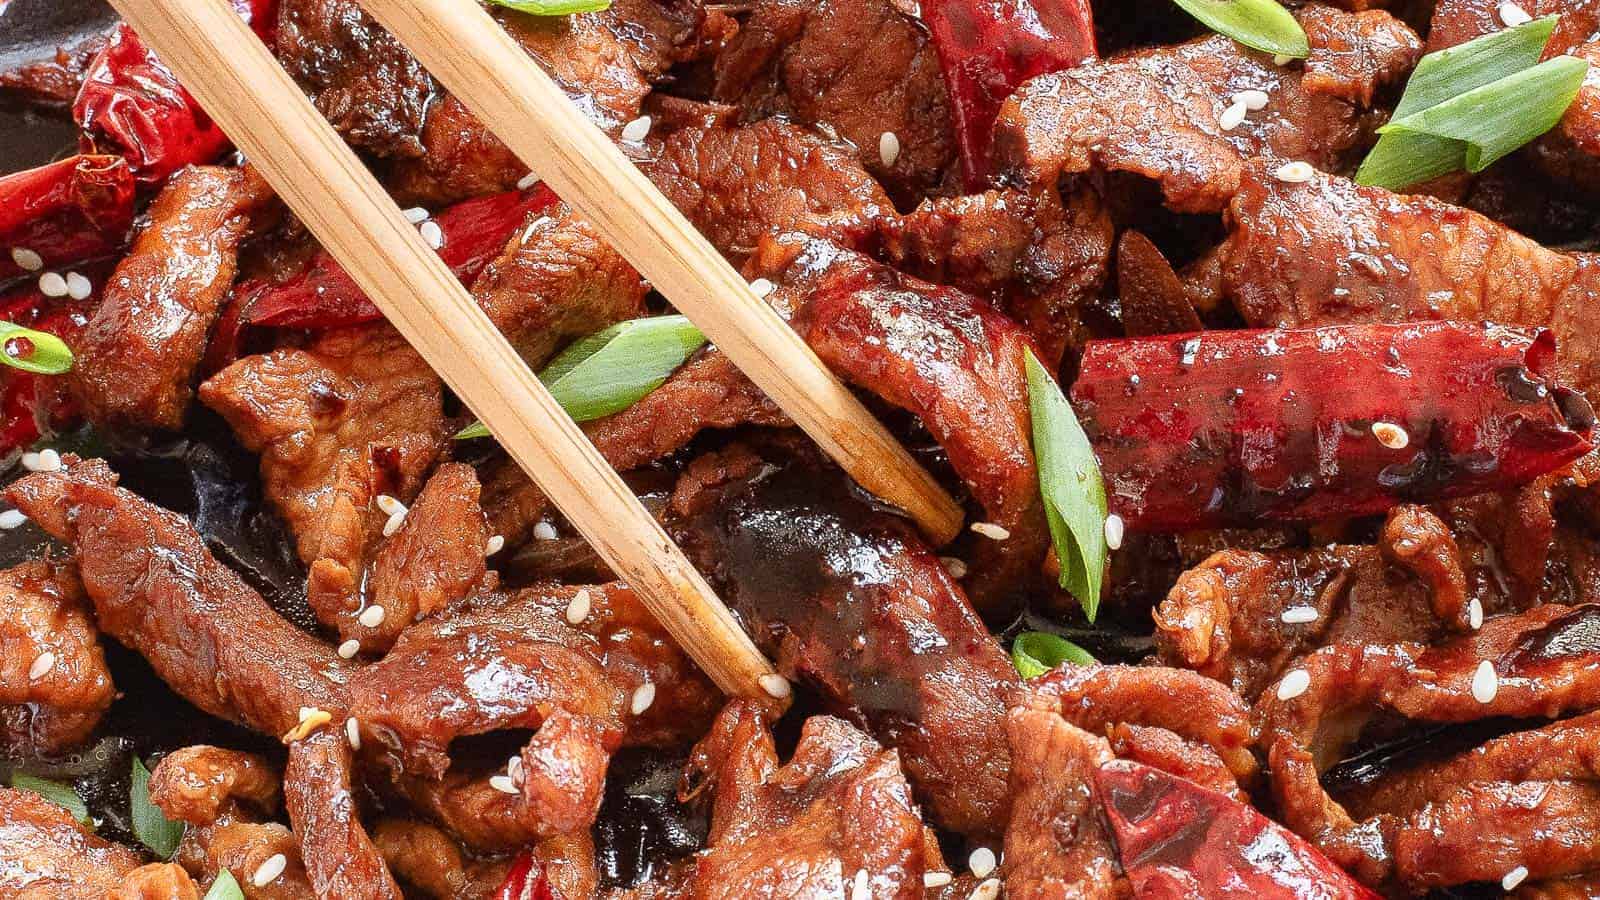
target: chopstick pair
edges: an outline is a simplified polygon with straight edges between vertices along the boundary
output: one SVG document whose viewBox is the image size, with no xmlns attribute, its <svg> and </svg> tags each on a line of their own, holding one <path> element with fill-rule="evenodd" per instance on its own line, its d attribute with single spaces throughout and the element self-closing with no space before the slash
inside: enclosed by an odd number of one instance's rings
<svg viewBox="0 0 1600 900">
<path fill-rule="evenodd" d="M 789 690 L 704 580 L 538 380 L 373 177 L 224 0 L 111 0 L 114 6 L 237 144 L 283 200 L 613 569 L 635 587 L 652 613 L 722 690 L 733 695 L 786 699 Z M 568 203 L 596 225 L 612 245 L 864 487 L 905 510 L 939 544 L 954 536 L 963 521 L 960 508 L 819 361 L 805 344 L 474 0 L 361 0 L 363 6 Z"/>
</svg>

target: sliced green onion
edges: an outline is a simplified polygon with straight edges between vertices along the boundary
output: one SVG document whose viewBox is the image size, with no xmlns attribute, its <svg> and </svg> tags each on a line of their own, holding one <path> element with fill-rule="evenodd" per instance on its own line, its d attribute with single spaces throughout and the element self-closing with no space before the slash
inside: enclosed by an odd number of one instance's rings
<svg viewBox="0 0 1600 900">
<path fill-rule="evenodd" d="M 1554 127 L 1575 98 L 1587 74 L 1588 62 L 1567 55 L 1538 62 L 1559 17 L 1551 16 L 1512 27 L 1424 57 L 1413 74 L 1390 122 L 1379 130 L 1380 138 L 1357 172 L 1356 183 L 1397 190 L 1455 171 L 1478 172 Z"/>
<path fill-rule="evenodd" d="M 1310 51 L 1308 39 L 1303 29 L 1290 12 L 1274 0 L 1174 0 L 1180 7 L 1209 28 L 1250 48 L 1276 55 L 1298 58 L 1306 58 Z"/>
<path fill-rule="evenodd" d="M 60 374 L 70 370 L 73 363 L 73 355 L 65 343 L 56 335 L 23 327 L 10 322 L 0 321 L 0 363 L 26 371 L 41 374 Z"/>
<path fill-rule="evenodd" d="M 1096 619 L 1104 569 L 1108 552 L 1105 534 L 1107 503 L 1103 479 L 1089 440 L 1058 385 L 1030 350 L 1025 353 L 1034 449 L 1046 516 L 1060 570 L 1060 585 L 1078 599 L 1090 623 Z"/>
<path fill-rule="evenodd" d="M 1025 632 L 1017 636 L 1012 645 L 1012 659 L 1015 667 L 1025 680 L 1050 671 L 1065 663 L 1077 665 L 1093 665 L 1097 662 L 1094 657 L 1081 647 L 1059 636 L 1044 632 Z"/>
<path fill-rule="evenodd" d="M 202 900 L 244 900 L 242 889 L 230 871 L 222 868 Z"/>
<path fill-rule="evenodd" d="M 577 422 L 586 422 L 625 410 L 656 389 L 706 341 L 704 335 L 681 314 L 628 320 L 576 341 L 555 357 L 538 376 L 561 406 Z M 479 422 L 457 433 L 457 440 L 489 436 L 489 430 Z"/>
<path fill-rule="evenodd" d="M 611 4 L 611 0 L 489 0 L 494 4 L 531 15 L 542 16 L 557 16 L 606 10 Z"/>
<path fill-rule="evenodd" d="M 149 788 L 150 772 L 136 754 L 132 760 L 132 774 L 130 792 L 132 830 L 136 839 L 162 860 L 169 860 L 175 852 L 184 830 L 183 822 L 169 820 L 150 798 Z"/>
<path fill-rule="evenodd" d="M 31 792 L 69 811 L 78 822 L 86 825 L 90 824 L 89 812 L 84 802 L 72 786 L 14 771 L 11 778 L 11 786 L 16 789 Z"/>
</svg>

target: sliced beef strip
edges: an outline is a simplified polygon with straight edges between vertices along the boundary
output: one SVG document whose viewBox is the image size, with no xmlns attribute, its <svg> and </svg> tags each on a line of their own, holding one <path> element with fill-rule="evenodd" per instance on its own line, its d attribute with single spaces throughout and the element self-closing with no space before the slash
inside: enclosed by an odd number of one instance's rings
<svg viewBox="0 0 1600 900">
<path fill-rule="evenodd" d="M 824 716 L 811 717 L 802 727 L 799 742 L 788 763 L 781 765 L 760 704 L 737 700 L 724 709 L 710 733 L 697 744 L 684 778 L 690 796 L 709 795 L 712 821 L 706 849 L 692 860 L 685 894 L 706 899 L 775 896 L 821 900 L 859 893 L 863 879 L 870 896 L 906 900 L 923 896 L 924 829 L 896 755 L 844 721 Z"/>
<path fill-rule="evenodd" d="M 63 470 L 33 474 L 11 484 L 0 495 L 74 550 L 84 588 L 104 632 L 141 654 L 171 688 L 200 709 L 271 735 L 282 734 L 298 724 L 301 707 L 341 710 L 349 666 L 320 641 L 296 628 L 207 550 L 202 539 L 188 521 L 114 485 L 115 477 L 102 461 L 82 462 L 69 455 Z"/>
<path fill-rule="evenodd" d="M 756 2 L 737 33 L 717 58 L 713 99 L 737 105 L 744 122 L 780 117 L 805 125 L 829 128 L 855 147 L 858 162 L 903 202 L 939 185 L 955 156 L 953 114 L 935 49 L 920 19 L 889 0 L 824 0 L 821 4 L 796 0 L 763 0 Z M 894 134 L 891 154 L 881 152 L 885 133 Z"/>
<path fill-rule="evenodd" d="M 459 900 L 492 896 L 506 880 L 512 865 L 511 858 L 465 857 L 460 846 L 445 831 L 415 820 L 386 819 L 378 823 L 372 838 L 398 879 L 430 900 Z M 563 898 L 587 898 L 599 896 L 592 838 L 586 830 L 542 840 L 529 849 L 537 864 L 543 865 L 554 895 Z"/>
<path fill-rule="evenodd" d="M 234 875 L 249 900 L 312 900 L 318 896 L 313 890 L 302 862 L 299 843 L 288 828 L 276 822 L 260 823 L 226 814 L 214 823 L 186 828 L 174 858 L 198 881 L 210 882 L 224 869 Z M 285 869 L 277 878 L 260 887 L 255 886 L 250 876 L 277 854 L 286 859 Z"/>
<path fill-rule="evenodd" d="M 200 891 L 184 869 L 174 863 L 153 863 L 139 867 L 125 876 L 121 884 L 107 895 L 107 900 L 200 900 Z"/>
<path fill-rule="evenodd" d="M 712 575 L 746 627 L 786 676 L 815 686 L 835 709 L 864 725 L 886 745 L 897 750 L 920 800 L 942 826 L 975 836 L 997 836 L 1006 822 L 1008 754 L 1000 727 L 1007 693 L 1020 683 L 1014 669 L 941 564 L 904 521 L 874 509 L 838 473 L 806 460 L 774 465 L 746 449 L 736 448 L 694 462 L 674 495 L 672 532 L 701 570 Z"/>
<path fill-rule="evenodd" d="M 29 562 L 0 572 L 0 740 L 11 754 L 60 753 L 86 740 L 114 699 L 115 690 L 78 575 L 73 566 L 48 559 Z"/>
<path fill-rule="evenodd" d="M 1103 171 L 1130 172 L 1159 182 L 1167 205 L 1182 213 L 1220 212 L 1238 186 L 1244 161 L 1264 155 L 1279 165 L 1288 160 L 1303 160 L 1323 170 L 1339 170 L 1344 156 L 1368 133 L 1363 112 L 1377 90 L 1406 76 L 1420 53 L 1420 40 L 1403 24 L 1384 12 L 1346 13 L 1313 4 L 1297 13 L 1313 48 L 1303 68 L 1273 66 L 1270 55 L 1248 50 L 1228 38 L 1215 34 L 1180 45 L 1142 51 L 1033 79 L 1006 100 L 995 127 L 995 156 L 997 168 L 1018 183 L 1048 188 L 1063 174 Z M 1217 122 L 1237 93 L 1262 89 L 1272 98 L 1264 110 L 1250 114 L 1240 126 L 1225 132 Z"/>
<path fill-rule="evenodd" d="M 284 802 L 299 841 L 309 880 L 318 897 L 363 898 L 367 900 L 400 900 L 402 895 L 382 858 L 360 821 L 353 792 L 353 754 L 343 728 L 323 727 L 291 743 L 284 778 Z"/>
<path fill-rule="evenodd" d="M 131 849 L 100 838 L 75 821 L 67 810 L 33 793 L 0 787 L 0 866 L 0 893 L 16 900 L 55 900 L 67 896 L 102 896 L 117 886 L 125 875 L 143 863 L 141 857 Z"/>
<path fill-rule="evenodd" d="M 193 825 L 209 825 L 229 815 L 241 804 L 265 814 L 276 813 L 281 801 L 281 778 L 277 770 L 256 754 L 208 745 L 194 745 L 176 750 L 162 757 L 151 774 L 149 789 L 151 799 L 167 818 Z"/>
<path fill-rule="evenodd" d="M 65 109 L 72 104 L 80 89 L 89 66 L 109 41 L 111 32 L 117 27 L 113 17 L 112 24 L 99 30 L 73 35 L 71 45 L 60 45 L 30 59 L 18 59 L 6 68 L 0 70 L 0 97 L 53 109 Z"/>
<path fill-rule="evenodd" d="M 1505 22 L 1500 18 L 1500 0 L 1436 0 L 1429 28 L 1426 52 L 1433 52 L 1455 46 L 1505 28 Z M 1590 39 L 1600 27 L 1600 3 L 1595 0 L 1519 0 L 1518 5 L 1535 19 L 1557 14 L 1561 17 L 1547 47 L 1547 56 L 1559 55 Z"/>
<path fill-rule="evenodd" d="M 1527 150 L 1530 159 L 1558 182 L 1577 186 L 1591 198 L 1600 192 L 1600 76 L 1587 75 L 1575 98 L 1556 127 L 1534 141 Z M 1600 62 L 1600 42 L 1587 42 L 1572 48 L 1570 54 L 1589 63 L 1591 74 Z"/>
<path fill-rule="evenodd" d="M 179 429 L 194 391 L 192 383 L 212 328 L 234 279 L 239 244 L 273 196 L 266 184 L 250 170 L 191 166 L 169 180 L 148 212 L 149 223 L 112 274 L 100 304 L 74 344 L 75 364 L 69 378 L 87 418 L 98 425 Z"/>
</svg>

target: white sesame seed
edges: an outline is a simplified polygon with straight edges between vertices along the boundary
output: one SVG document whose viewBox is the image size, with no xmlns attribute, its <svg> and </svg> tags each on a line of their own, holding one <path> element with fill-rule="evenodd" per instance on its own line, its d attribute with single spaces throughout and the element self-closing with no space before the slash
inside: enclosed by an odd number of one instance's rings
<svg viewBox="0 0 1600 900">
<path fill-rule="evenodd" d="M 1529 876 L 1529 870 L 1524 866 L 1518 866 L 1505 874 L 1501 880 L 1502 890 L 1509 891 L 1513 890 L 1517 887 Z"/>
<path fill-rule="evenodd" d="M 775 288 L 774 283 L 766 278 L 758 278 L 749 283 L 751 289 L 759 298 L 765 298 L 771 294 Z"/>
<path fill-rule="evenodd" d="M 74 300 L 86 300 L 93 294 L 93 286 L 88 278 L 77 272 L 69 272 L 66 276 L 65 281 L 68 295 Z"/>
<path fill-rule="evenodd" d="M 384 494 L 380 494 L 375 499 L 375 504 L 379 510 L 388 515 L 390 515 L 407 510 L 407 506 L 396 498 L 390 495 Z"/>
<path fill-rule="evenodd" d="M 46 272 L 38 278 L 38 286 L 41 293 L 48 297 L 58 297 L 67 296 L 68 288 L 65 278 L 56 272 Z"/>
<path fill-rule="evenodd" d="M 776 699 L 781 699 L 788 696 L 791 692 L 790 682 L 783 675 L 775 673 L 768 673 L 761 676 L 758 680 L 760 687 L 770 696 Z"/>
<path fill-rule="evenodd" d="M 648 135 L 652 125 L 652 118 L 646 114 L 631 121 L 625 125 L 621 133 L 621 139 L 625 142 L 635 143 L 642 142 Z"/>
<path fill-rule="evenodd" d="M 1303 161 L 1294 161 L 1285 164 L 1278 168 L 1275 173 L 1277 180 L 1286 183 L 1303 183 L 1311 181 L 1315 176 L 1315 170 L 1310 164 Z"/>
<path fill-rule="evenodd" d="M 994 900 L 999 894 L 1001 887 L 1000 879 L 991 878 L 982 882 L 970 895 L 970 900 Z"/>
<path fill-rule="evenodd" d="M 17 247 L 11 250 L 11 257 L 17 266 L 26 271 L 39 271 L 43 266 L 43 260 L 39 253 L 27 248 Z"/>
<path fill-rule="evenodd" d="M 886 167 L 892 167 L 896 162 L 901 151 L 901 145 L 897 134 L 892 131 L 885 131 L 880 136 L 878 149 L 881 162 Z"/>
<path fill-rule="evenodd" d="M 582 624 L 589 616 L 592 608 L 591 596 L 588 590 L 580 589 L 570 601 L 565 613 L 566 619 L 570 625 L 577 626 Z"/>
<path fill-rule="evenodd" d="M 1532 21 L 1532 16 L 1517 3 L 1508 0 L 1499 5 L 1497 12 L 1500 19 L 1506 27 L 1515 27 Z"/>
<path fill-rule="evenodd" d="M 441 228 L 437 222 L 430 219 L 421 223 L 419 227 L 419 232 L 424 241 L 431 249 L 438 250 L 444 245 L 445 239 Z"/>
<path fill-rule="evenodd" d="M 1473 597 L 1468 606 L 1469 625 L 1472 630 L 1476 631 L 1482 627 L 1484 620 L 1484 610 L 1481 600 Z"/>
<path fill-rule="evenodd" d="M 936 888 L 945 886 L 951 883 L 953 879 L 953 875 L 949 872 L 937 871 L 932 872 L 926 872 L 923 877 L 923 883 L 925 888 Z"/>
<path fill-rule="evenodd" d="M 405 510 L 401 510 L 390 515 L 383 526 L 382 533 L 383 537 L 391 537 L 398 531 L 403 524 L 407 514 Z"/>
<path fill-rule="evenodd" d="M 503 536 L 497 534 L 492 536 L 486 541 L 485 548 L 485 556 L 492 556 L 498 553 L 504 548 L 505 540 Z"/>
<path fill-rule="evenodd" d="M 1299 606 L 1285 609 L 1280 616 L 1281 621 L 1286 624 L 1306 624 L 1316 621 L 1320 615 L 1317 608 L 1309 606 Z"/>
<path fill-rule="evenodd" d="M 1409 443 L 1409 433 L 1402 427 L 1392 423 L 1378 421 L 1373 423 L 1370 429 L 1381 445 L 1387 448 L 1397 450 L 1406 448 Z"/>
<path fill-rule="evenodd" d="M 38 452 L 37 465 L 37 470 L 41 472 L 51 472 L 60 470 L 62 466 L 62 460 L 57 450 L 50 448 L 46 448 Z"/>
<path fill-rule="evenodd" d="M 985 878 L 993 872 L 997 864 L 996 856 L 990 848 L 980 846 L 969 855 L 968 866 L 972 873 L 979 878 Z"/>
<path fill-rule="evenodd" d="M 36 452 L 24 452 L 20 458 L 20 461 L 24 468 L 35 472 L 40 471 L 39 464 L 40 455 Z"/>
<path fill-rule="evenodd" d="M 546 521 L 541 521 L 533 527 L 533 535 L 535 539 L 545 541 L 553 541 L 559 539 L 559 534 L 553 525 Z"/>
<path fill-rule="evenodd" d="M 19 527 L 28 521 L 28 517 L 19 510 L 13 510 L 0 511 L 0 529 L 9 530 Z"/>
<path fill-rule="evenodd" d="M 949 574 L 952 577 L 959 580 L 965 577 L 968 571 L 966 564 L 961 559 L 954 557 L 940 557 L 940 562 Z"/>
<path fill-rule="evenodd" d="M 1471 691 L 1474 699 L 1483 704 L 1490 704 L 1495 698 L 1498 691 L 1498 677 L 1492 662 L 1485 660 L 1479 664 L 1474 674 L 1471 685 Z"/>
<path fill-rule="evenodd" d="M 430 218 L 430 214 L 427 209 L 418 206 L 405 209 L 402 213 L 406 220 L 410 223 L 414 225 L 422 223 Z"/>
<path fill-rule="evenodd" d="M 512 779 L 507 775 L 494 775 L 489 779 L 489 783 L 492 788 L 503 793 L 515 795 L 520 793 L 519 789 Z"/>
<path fill-rule="evenodd" d="M 375 628 L 382 624 L 385 618 L 386 613 L 384 607 L 380 605 L 372 605 L 362 612 L 358 618 L 361 625 L 370 628 Z"/>
<path fill-rule="evenodd" d="M 637 716 L 643 714 L 653 704 L 656 694 L 656 686 L 650 682 L 645 682 L 635 689 L 632 695 L 630 708 L 633 715 Z"/>
<path fill-rule="evenodd" d="M 861 869 L 855 874 L 853 886 L 850 896 L 852 900 L 871 900 L 870 879 L 865 869 Z"/>
<path fill-rule="evenodd" d="M 1268 105 L 1270 98 L 1266 92 L 1258 89 L 1251 89 L 1236 93 L 1232 98 L 1233 104 L 1242 104 L 1247 110 L 1256 111 L 1263 109 Z"/>
<path fill-rule="evenodd" d="M 354 657 L 359 653 L 361 645 L 359 641 L 355 639 L 350 639 L 341 643 L 337 650 L 337 654 L 342 658 L 346 659 L 350 659 Z"/>
<path fill-rule="evenodd" d="M 1236 102 L 1227 108 L 1218 118 L 1218 127 L 1224 131 L 1230 131 L 1242 124 L 1247 116 L 1248 110 L 1244 104 Z"/>
<path fill-rule="evenodd" d="M 50 651 L 45 651 L 36 657 L 31 664 L 28 675 L 31 682 L 41 679 L 54 668 L 56 661 L 56 655 Z"/>
<path fill-rule="evenodd" d="M 347 719 L 345 728 L 347 741 L 352 750 L 360 751 L 361 745 L 361 738 L 358 719 L 352 717 Z"/>
<path fill-rule="evenodd" d="M 998 541 L 1004 541 L 1010 537 L 1009 530 L 997 524 L 988 522 L 974 522 L 969 526 L 972 531 L 982 536 Z"/>
<path fill-rule="evenodd" d="M 1125 523 L 1119 515 L 1113 513 L 1107 516 L 1104 526 L 1104 535 L 1108 549 L 1115 550 L 1119 549 L 1123 541 L 1125 530 Z"/>
<path fill-rule="evenodd" d="M 1309 672 L 1303 669 L 1295 669 L 1286 674 L 1280 681 L 1276 693 L 1277 698 L 1281 701 L 1287 701 L 1295 698 L 1305 693 L 1309 687 L 1311 678 Z"/>
<path fill-rule="evenodd" d="M 530 171 L 517 182 L 516 189 L 524 191 L 529 190 L 539 182 L 539 176 L 535 173 Z"/>
<path fill-rule="evenodd" d="M 507 766 L 507 775 L 515 782 L 521 782 L 523 771 L 523 762 L 519 756 L 513 756 L 508 759 Z"/>
<path fill-rule="evenodd" d="M 281 853 L 277 853 L 265 860 L 255 871 L 250 879 L 253 886 L 258 887 L 264 887 L 281 876 L 287 867 L 287 857 Z"/>
<path fill-rule="evenodd" d="M 1284 54 L 1278 54 L 1273 57 L 1274 64 L 1278 66 L 1285 66 L 1292 62 L 1294 57 Z"/>
</svg>

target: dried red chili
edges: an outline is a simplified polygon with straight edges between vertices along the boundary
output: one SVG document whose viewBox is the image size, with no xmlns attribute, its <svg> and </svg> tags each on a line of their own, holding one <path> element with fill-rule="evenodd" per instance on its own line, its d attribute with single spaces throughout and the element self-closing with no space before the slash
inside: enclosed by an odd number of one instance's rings
<svg viewBox="0 0 1600 900">
<path fill-rule="evenodd" d="M 79 411 L 62 376 L 34 374 L 10 367 L 0 367 L 0 458 L 30 445 L 40 438 L 73 427 L 79 419 Z M 99 300 L 100 292 L 113 267 L 112 261 L 106 260 L 88 265 L 84 270 L 95 290 L 84 300 L 45 297 L 31 280 L 0 295 L 0 319 L 56 335 L 72 346 Z"/>
<path fill-rule="evenodd" d="M 957 139 L 967 190 L 982 190 L 989 173 L 989 154 L 994 122 L 1001 104 L 1020 84 L 1038 75 L 1069 68 L 1097 55 L 1091 6 L 1088 0 L 931 0 L 922 6 L 922 17 L 930 29 L 953 106 Z"/>
<path fill-rule="evenodd" d="M 130 167 L 118 156 L 82 155 L 0 177 L 0 248 L 29 250 L 39 255 L 45 267 L 65 266 L 108 254 L 126 242 L 134 215 L 135 185 Z M 0 253 L 0 282 L 26 272 L 8 252 Z"/>
<path fill-rule="evenodd" d="M 1360 884 L 1301 838 L 1247 806 L 1194 783 L 1138 763 L 1118 759 L 1101 767 L 1096 774 L 1097 788 L 1120 853 L 1121 862 L 1139 900 L 1192 900 L 1198 898 L 1246 898 L 1250 900 L 1377 900 L 1378 895 Z"/>
<path fill-rule="evenodd" d="M 1398 325 L 1379 324 L 1296 330 L 1213 331 L 1187 335 L 1089 342 L 1071 396 L 1102 465 L 1110 508 L 1131 528 L 1162 532 L 1263 520 L 1311 520 L 1378 513 L 1401 501 L 1423 501 L 1508 488 L 1558 468 L 1589 450 L 1594 416 L 1581 394 L 1555 384 L 1545 373 L 1555 359 L 1553 335 L 1478 323 L 1430 322 Z"/>
<path fill-rule="evenodd" d="M 529 851 L 523 851 L 516 856 L 505 880 L 493 896 L 493 900 L 561 900 L 560 895 L 549 885 L 543 863 L 536 863 Z"/>
</svg>

